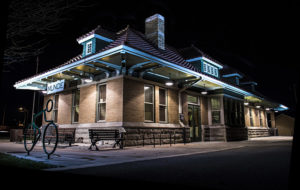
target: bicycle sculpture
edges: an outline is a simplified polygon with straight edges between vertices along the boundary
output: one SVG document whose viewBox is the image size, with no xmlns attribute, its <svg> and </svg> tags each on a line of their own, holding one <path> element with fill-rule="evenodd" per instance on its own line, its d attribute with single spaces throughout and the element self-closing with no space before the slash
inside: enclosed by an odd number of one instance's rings
<svg viewBox="0 0 300 190">
<path fill-rule="evenodd" d="M 47 120 L 46 116 L 46 112 L 51 112 L 53 108 L 53 100 L 49 99 L 46 104 L 46 108 L 40 112 L 34 115 L 32 123 L 29 124 L 24 130 L 24 145 L 28 155 L 33 149 L 36 144 L 39 140 L 41 136 L 42 132 L 43 134 L 42 139 L 43 149 L 47 156 L 49 160 L 50 156 L 50 155 L 54 153 L 56 149 L 58 141 L 58 129 L 53 120 Z M 35 123 L 36 118 L 41 115 L 44 115 L 44 119 L 47 124 L 43 130 L 43 133 L 41 130 Z M 49 107 L 49 103 L 51 103 L 50 110 Z"/>
</svg>

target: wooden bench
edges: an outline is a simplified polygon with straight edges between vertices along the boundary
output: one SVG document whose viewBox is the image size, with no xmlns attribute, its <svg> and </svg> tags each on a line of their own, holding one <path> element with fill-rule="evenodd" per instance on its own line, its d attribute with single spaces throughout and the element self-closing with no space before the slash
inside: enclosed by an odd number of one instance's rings
<svg viewBox="0 0 300 190">
<path fill-rule="evenodd" d="M 123 149 L 124 133 L 119 131 L 118 129 L 89 129 L 89 137 L 91 140 L 91 145 L 89 148 L 89 150 L 92 150 L 92 147 L 95 146 L 97 151 L 98 150 L 99 150 L 97 146 L 96 145 L 97 142 L 103 140 L 115 140 L 115 144 L 113 146 L 114 149 L 117 146 L 115 145 L 119 145 L 120 149 Z"/>
<path fill-rule="evenodd" d="M 58 128 L 58 136 L 59 142 L 68 142 L 69 144 L 70 147 L 72 143 L 75 143 L 75 134 L 76 128 Z"/>
</svg>

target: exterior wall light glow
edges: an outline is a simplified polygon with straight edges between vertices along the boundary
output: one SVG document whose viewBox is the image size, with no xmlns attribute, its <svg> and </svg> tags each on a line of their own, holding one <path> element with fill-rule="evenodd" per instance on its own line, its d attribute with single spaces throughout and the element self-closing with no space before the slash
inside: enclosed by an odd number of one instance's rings
<svg viewBox="0 0 300 190">
<path fill-rule="evenodd" d="M 174 83 L 172 81 L 168 81 L 164 84 L 167 86 L 173 86 Z"/>
<path fill-rule="evenodd" d="M 86 79 L 84 80 L 87 84 L 88 83 L 92 82 L 92 79 Z"/>
</svg>

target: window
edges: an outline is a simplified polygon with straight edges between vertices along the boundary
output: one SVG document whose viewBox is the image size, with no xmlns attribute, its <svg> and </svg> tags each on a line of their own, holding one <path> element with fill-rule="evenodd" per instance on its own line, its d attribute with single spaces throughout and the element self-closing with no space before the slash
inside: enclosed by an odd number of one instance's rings
<svg viewBox="0 0 300 190">
<path fill-rule="evenodd" d="M 154 90 L 153 86 L 147 85 L 145 85 L 144 88 L 144 92 L 145 100 L 144 98 L 145 112 L 145 121 L 152 122 L 154 121 Z"/>
<path fill-rule="evenodd" d="M 99 85 L 98 88 L 97 106 L 97 119 L 98 121 L 102 121 L 105 120 L 106 114 L 106 85 Z"/>
<path fill-rule="evenodd" d="M 92 54 L 92 41 L 91 41 L 87 43 L 86 46 L 86 55 L 90 54 L 91 52 Z"/>
<path fill-rule="evenodd" d="M 249 108 L 249 114 L 250 122 L 250 126 L 254 126 L 253 121 L 252 110 L 253 109 Z"/>
<path fill-rule="evenodd" d="M 58 107 L 59 95 L 57 94 L 54 95 L 54 100 L 53 105 L 54 103 L 53 108 L 53 112 L 52 119 L 54 123 L 57 123 L 58 111 Z"/>
<path fill-rule="evenodd" d="M 207 72 L 207 64 L 203 63 L 203 72 Z"/>
<path fill-rule="evenodd" d="M 262 115 L 262 113 L 259 109 L 259 118 L 260 126 L 263 126 L 262 117 L 261 113 Z"/>
<path fill-rule="evenodd" d="M 79 109 L 80 95 L 80 91 L 78 90 L 74 91 L 73 90 L 72 99 L 72 123 L 77 123 L 79 119 Z"/>
<path fill-rule="evenodd" d="M 217 68 L 213 66 L 208 64 L 208 63 L 203 62 L 203 72 L 206 73 L 207 73 L 214 76 L 218 77 L 218 69 Z"/>
<path fill-rule="evenodd" d="M 198 97 L 196 96 L 187 95 L 187 102 L 190 104 L 197 104 L 198 105 L 199 104 L 198 99 Z"/>
<path fill-rule="evenodd" d="M 167 122 L 167 91 L 164 89 L 159 89 L 159 121 L 162 122 Z"/>
<path fill-rule="evenodd" d="M 211 108 L 212 120 L 212 124 L 220 124 L 220 111 L 221 107 L 220 102 L 220 98 L 218 97 L 212 97 L 211 100 Z"/>
</svg>

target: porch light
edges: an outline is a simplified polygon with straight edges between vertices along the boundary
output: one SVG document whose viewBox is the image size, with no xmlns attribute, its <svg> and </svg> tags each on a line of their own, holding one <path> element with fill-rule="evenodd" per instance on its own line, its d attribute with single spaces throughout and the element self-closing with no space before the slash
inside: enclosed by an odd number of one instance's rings
<svg viewBox="0 0 300 190">
<path fill-rule="evenodd" d="M 86 79 L 83 80 L 87 83 L 93 82 L 91 81 L 94 81 L 90 78 Z"/>
<path fill-rule="evenodd" d="M 164 84 L 167 86 L 173 86 L 174 83 L 172 81 L 168 81 Z"/>
<path fill-rule="evenodd" d="M 262 106 L 257 105 L 256 108 L 260 108 Z"/>
<path fill-rule="evenodd" d="M 47 94 L 47 91 L 42 91 L 43 94 Z"/>
<path fill-rule="evenodd" d="M 172 80 L 170 80 L 171 78 L 171 74 L 169 72 L 169 81 L 168 79 L 165 83 L 166 86 L 173 86 L 173 84 L 174 84 Z"/>
<path fill-rule="evenodd" d="M 249 105 L 249 102 L 244 102 L 244 105 Z"/>
<path fill-rule="evenodd" d="M 269 108 L 264 109 L 267 111 L 268 111 L 271 109 Z"/>
</svg>

